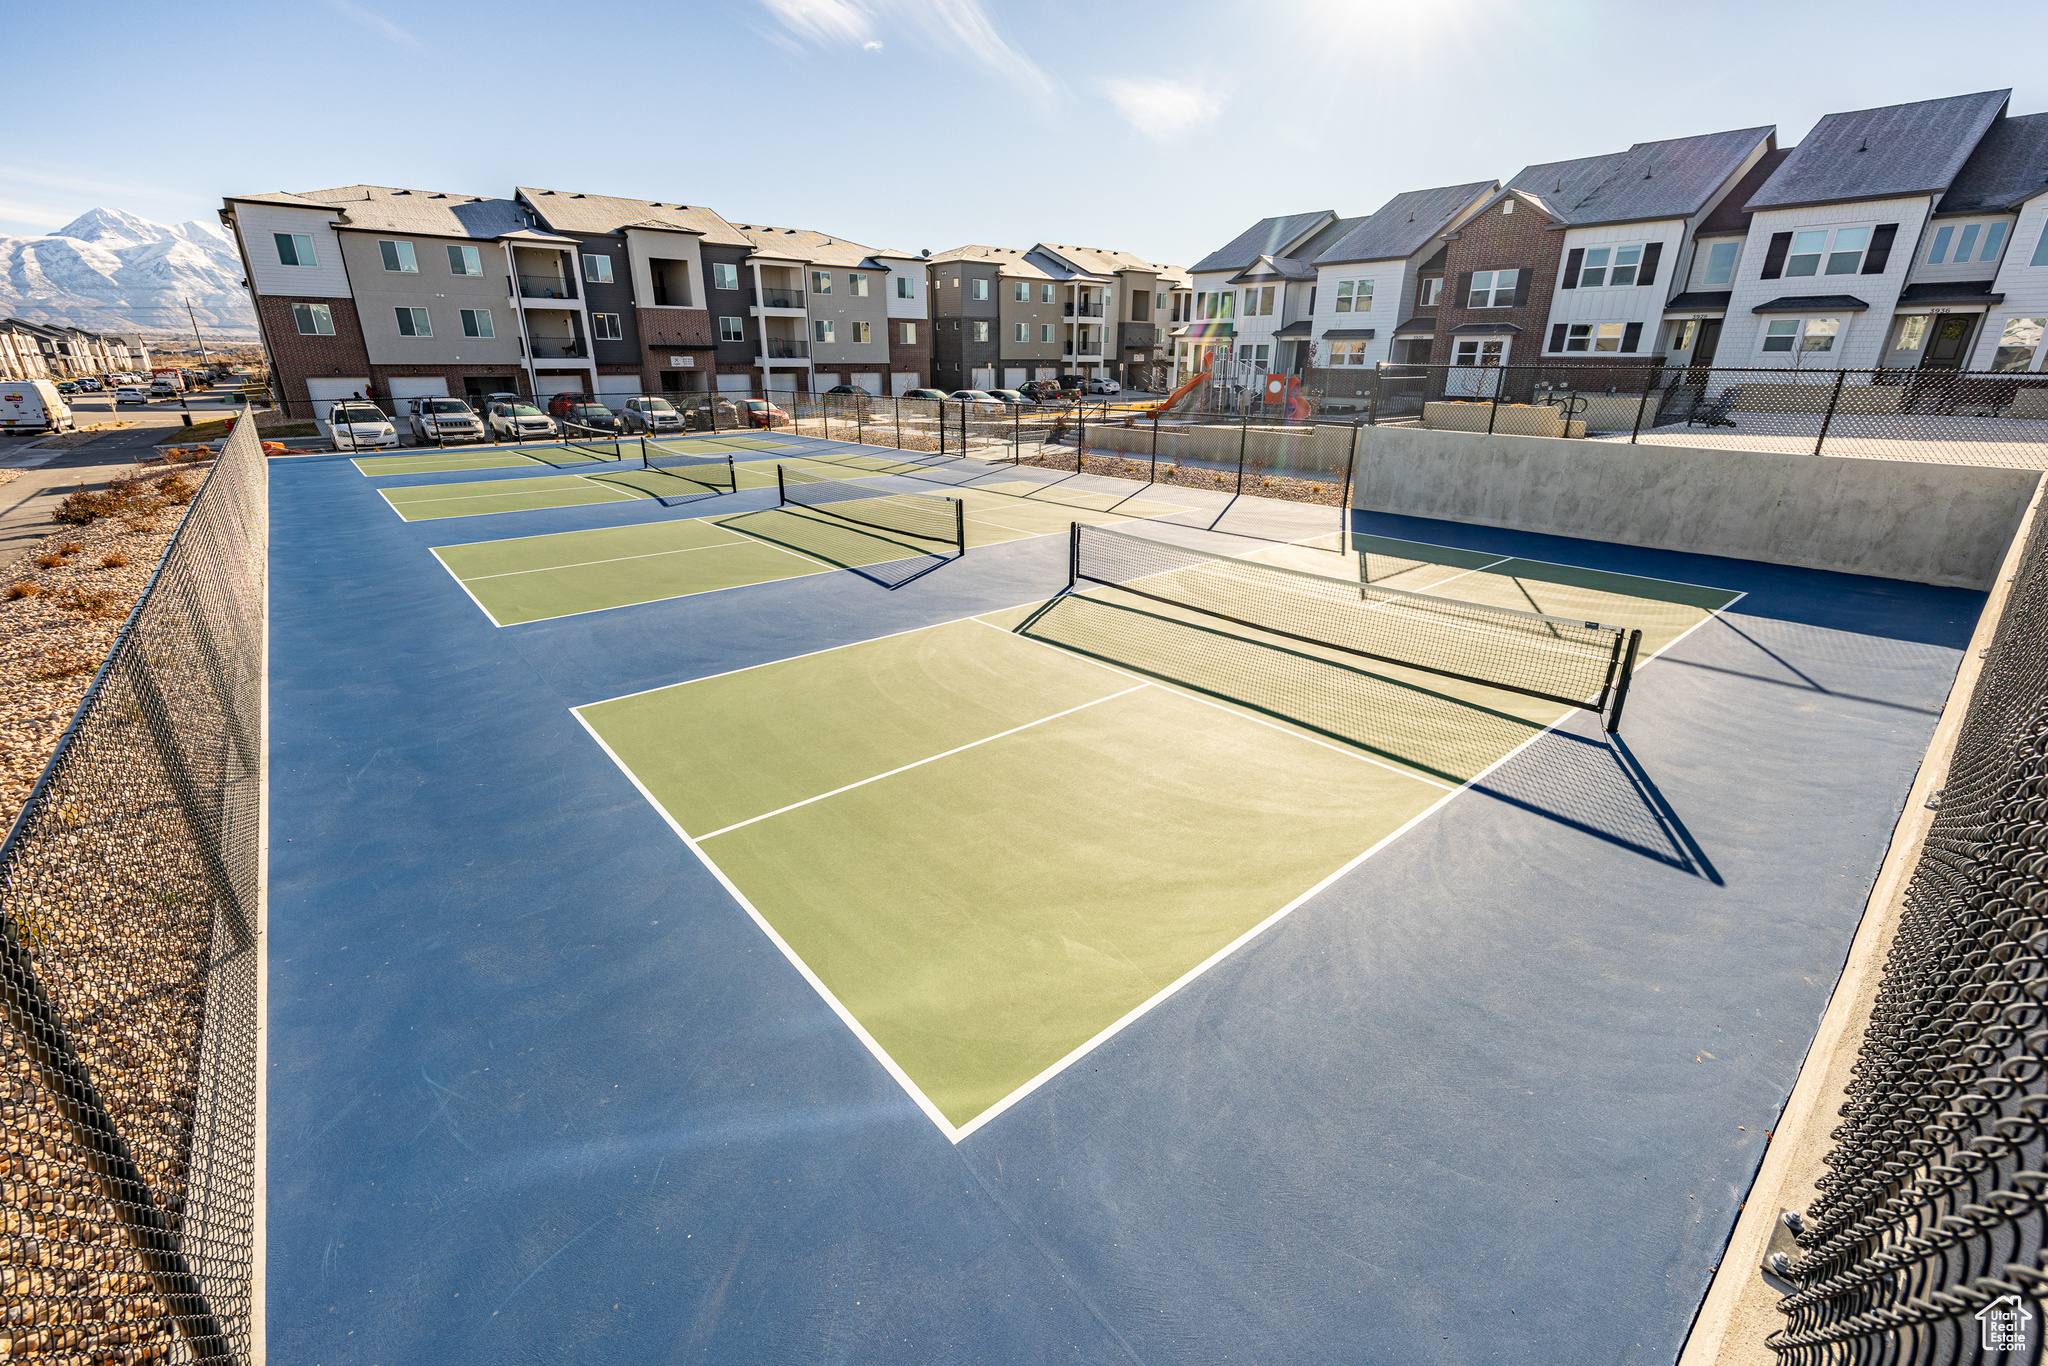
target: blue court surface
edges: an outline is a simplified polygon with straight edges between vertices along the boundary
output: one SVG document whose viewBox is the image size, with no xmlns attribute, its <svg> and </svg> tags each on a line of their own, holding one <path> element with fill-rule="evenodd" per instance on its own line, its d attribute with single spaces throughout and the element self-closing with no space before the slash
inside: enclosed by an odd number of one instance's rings
<svg viewBox="0 0 2048 1366">
<path fill-rule="evenodd" d="M 1066 535 L 1026 535 L 894 575 L 853 566 L 499 627 L 433 553 L 445 546 L 772 513 L 774 489 L 402 522 L 383 490 L 530 476 L 531 469 L 370 478 L 337 456 L 272 462 L 266 1301 L 269 1359 L 304 1363 L 721 1362 L 1671 1362 L 1677 1356 L 1823 1008 L 1983 599 L 1965 591 L 1356 512 L 1354 535 L 1523 594 L 1694 604 L 1637 675 L 1619 738 L 1594 715 L 1477 698 L 1378 669 L 1376 735 L 1174 682 L 1163 663 L 1052 631 L 1068 572 Z M 1098 514 L 1147 493 L 1200 508 L 1130 524 L 1225 554 L 1295 563 L 1335 526 L 1336 511 L 959 461 L 876 489 L 1029 482 Z M 873 987 L 893 961 L 978 941 L 1012 885 L 1033 887 L 1047 924 L 990 944 L 1053 981 L 1137 982 L 1134 1010 L 998 980 L 955 1002 L 972 960 L 896 994 Z M 935 780 L 955 742 L 779 797 L 795 775 L 998 706 L 1032 707 L 1042 666 L 1047 714 L 957 745 L 1014 759 Z M 1159 886 L 1179 859 L 1191 876 L 1118 932 L 1166 966 L 1109 961 L 1093 937 L 1117 907 L 1104 886 Z M 966 1018 L 1020 1046 L 997 1082 L 954 1047 Z M 802 837 L 725 854 L 740 826 L 802 807 Z M 1290 882 L 1271 857 L 1297 831 L 1329 858 Z M 666 711 L 642 733 L 605 719 L 639 698 Z M 1087 707 L 1095 729 L 1062 750 L 1047 735 Z M 953 711 L 905 695 L 888 736 L 874 718 L 914 682 Z M 869 660 L 828 691 L 810 660 Z M 1374 805 L 1346 831 L 1348 792 L 1371 779 Z M 863 800 L 836 824 L 810 819 L 850 788 Z M 1213 891 L 1256 888 L 1236 920 Z M 1195 749 L 1244 767 L 1193 769 Z M 1147 639 L 1191 626 L 1151 616 Z"/>
</svg>

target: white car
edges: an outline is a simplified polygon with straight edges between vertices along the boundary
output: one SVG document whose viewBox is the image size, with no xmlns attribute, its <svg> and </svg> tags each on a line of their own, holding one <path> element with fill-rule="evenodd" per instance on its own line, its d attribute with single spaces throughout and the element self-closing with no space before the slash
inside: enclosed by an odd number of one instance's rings
<svg viewBox="0 0 2048 1366">
<path fill-rule="evenodd" d="M 167 380 L 160 380 L 152 382 L 149 388 L 149 397 L 154 398 L 168 398 L 175 397 L 179 391 L 176 385 Z"/>
<path fill-rule="evenodd" d="M 337 403 L 329 410 L 328 421 L 335 450 L 359 450 L 398 446 L 398 438 L 394 425 L 377 406 L 366 403 Z"/>
<path fill-rule="evenodd" d="M 486 437 L 485 425 L 463 400 L 444 397 L 415 399 L 409 419 L 413 440 L 419 444 L 444 444 L 449 441 L 483 441 Z"/>
<path fill-rule="evenodd" d="M 494 435 L 501 439 L 524 440 L 555 436 L 557 431 L 554 420 L 529 403 L 500 401 L 490 404 L 487 410 L 487 418 Z"/>
<path fill-rule="evenodd" d="M 1120 385 L 1112 379 L 1098 377 L 1089 379 L 1088 392 L 1092 394 L 1116 395 L 1121 393 Z"/>
<path fill-rule="evenodd" d="M 146 405 L 149 401 L 147 394 L 140 388 L 132 385 L 122 385 L 115 390 L 114 401 L 116 407 L 129 403 Z"/>
<path fill-rule="evenodd" d="M 620 414 L 625 430 L 630 433 L 658 433 L 684 430 L 684 417 L 667 399 L 655 397 L 636 397 L 626 400 Z"/>
<path fill-rule="evenodd" d="M 55 384 L 45 379 L 0 381 L 0 431 L 11 435 L 42 431 L 58 432 L 75 429 L 75 418 Z"/>
</svg>

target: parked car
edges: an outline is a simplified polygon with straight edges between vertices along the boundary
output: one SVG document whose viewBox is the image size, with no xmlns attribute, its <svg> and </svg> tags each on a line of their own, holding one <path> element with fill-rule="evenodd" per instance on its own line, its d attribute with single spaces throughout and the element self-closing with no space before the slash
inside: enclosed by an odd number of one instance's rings
<svg viewBox="0 0 2048 1366">
<path fill-rule="evenodd" d="M 1116 395 L 1121 393 L 1121 388 L 1117 381 L 1103 377 L 1096 377 L 1089 380 L 1087 388 L 1087 392 L 1091 394 Z"/>
<path fill-rule="evenodd" d="M 358 450 L 398 446 L 398 437 L 392 421 L 374 404 L 363 402 L 341 402 L 330 407 L 327 418 L 335 450 Z"/>
<path fill-rule="evenodd" d="M 63 395 L 73 395 L 80 392 L 79 385 L 71 381 L 61 381 L 56 384 L 57 391 Z"/>
<path fill-rule="evenodd" d="M 826 396 L 839 396 L 861 394 L 867 392 L 851 384 L 838 384 L 825 391 Z"/>
<path fill-rule="evenodd" d="M 149 401 L 148 397 L 141 388 L 131 385 L 122 385 L 115 390 L 114 402 L 116 407 L 128 404 L 146 405 Z"/>
<path fill-rule="evenodd" d="M 23 434 L 40 431 L 60 432 L 76 426 L 70 407 L 64 403 L 57 386 L 45 378 L 0 382 L 0 433 Z"/>
<path fill-rule="evenodd" d="M 1011 389 L 995 389 L 988 392 L 995 398 L 1007 405 L 1018 406 L 1025 406 L 1035 404 L 1036 400 L 1025 395 L 1021 390 Z"/>
<path fill-rule="evenodd" d="M 721 395 L 714 398 L 697 396 L 685 399 L 682 417 L 684 428 L 691 430 L 736 430 L 742 425 L 740 410 L 731 399 Z"/>
<path fill-rule="evenodd" d="M 493 433 L 498 439 L 527 440 L 557 435 L 557 426 L 554 420 L 531 404 L 522 400 L 508 401 L 502 400 L 488 404 L 487 419 Z"/>
<path fill-rule="evenodd" d="M 419 443 L 444 443 L 448 441 L 481 441 L 487 436 L 484 424 L 466 402 L 455 398 L 434 397 L 414 400 L 409 420 L 414 440 Z"/>
<path fill-rule="evenodd" d="M 91 377 L 83 377 L 76 382 L 82 391 L 98 393 L 102 391 L 104 386 L 99 379 Z"/>
<path fill-rule="evenodd" d="M 974 404 L 976 416 L 983 416 L 999 414 L 1004 411 L 1004 402 L 986 391 L 968 389 L 954 391 L 947 396 L 949 401 Z"/>
<path fill-rule="evenodd" d="M 565 434 L 571 424 L 581 428 L 614 433 L 622 432 L 624 428 L 619 416 L 604 405 L 593 401 L 563 405 L 562 409 L 554 414 L 563 424 Z"/>
<path fill-rule="evenodd" d="M 180 389 L 168 379 L 160 378 L 151 382 L 148 391 L 149 399 L 167 399 L 176 396 Z"/>
<path fill-rule="evenodd" d="M 767 400 L 759 399 L 747 399 L 742 404 L 749 427 L 768 428 L 791 425 L 792 420 L 788 412 Z"/>
<path fill-rule="evenodd" d="M 1034 402 L 1046 402 L 1061 396 L 1061 386 L 1054 380 L 1033 380 L 1021 385 L 1018 391 Z"/>
<path fill-rule="evenodd" d="M 558 418 L 563 417 L 571 407 L 596 404 L 597 400 L 593 394 L 562 392 L 551 395 L 546 407 L 546 412 L 551 416 Z"/>
<path fill-rule="evenodd" d="M 654 434 L 685 430 L 685 424 L 682 415 L 667 399 L 656 397 L 636 397 L 627 400 L 620 414 L 625 432 Z"/>
<path fill-rule="evenodd" d="M 943 401 L 947 396 L 944 392 L 933 388 L 914 388 L 898 396 L 902 399 L 915 399 L 931 401 Z"/>
<path fill-rule="evenodd" d="M 1063 394 L 1080 394 L 1086 392 L 1088 382 L 1085 377 L 1076 375 L 1062 375 L 1057 382 Z"/>
</svg>

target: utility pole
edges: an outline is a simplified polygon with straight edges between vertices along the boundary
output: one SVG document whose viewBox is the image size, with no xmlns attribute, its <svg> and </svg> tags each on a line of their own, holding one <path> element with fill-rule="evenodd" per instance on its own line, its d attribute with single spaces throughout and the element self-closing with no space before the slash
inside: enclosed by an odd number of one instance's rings
<svg viewBox="0 0 2048 1366">
<path fill-rule="evenodd" d="M 183 297 L 188 313 L 202 360 L 202 365 L 210 368 L 210 361 L 196 322 L 196 318 L 189 297 Z"/>
</svg>

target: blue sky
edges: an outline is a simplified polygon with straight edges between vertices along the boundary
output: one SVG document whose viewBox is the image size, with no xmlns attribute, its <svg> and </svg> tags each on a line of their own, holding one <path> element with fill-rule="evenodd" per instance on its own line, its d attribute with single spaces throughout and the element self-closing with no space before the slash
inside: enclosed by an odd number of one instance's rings
<svg viewBox="0 0 2048 1366">
<path fill-rule="evenodd" d="M 306 0 L 289 6 L 113 4 L 84 22 L 62 5 L 23 6 L 10 15 L 10 47 L 51 59 L 9 71 L 13 133 L 0 150 L 0 233 L 41 233 L 101 204 L 169 222 L 213 215 L 223 193 L 371 183 L 503 195 L 519 184 L 708 204 L 736 222 L 816 227 L 866 244 L 909 249 L 1063 240 L 1186 265 L 1263 215 L 1321 209 L 1361 215 L 1403 189 L 1510 176 L 1524 164 L 1619 150 L 1632 142 L 1772 123 L 1791 144 L 1825 112 L 2011 86 L 2013 114 L 2048 111 L 2048 5 L 1947 10 L 1923 3 L 1646 5 L 1642 3 L 1300 0 L 1276 4 L 962 0 L 616 0 L 589 6 Z"/>
</svg>

